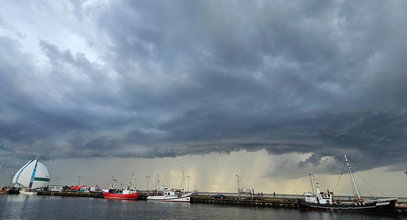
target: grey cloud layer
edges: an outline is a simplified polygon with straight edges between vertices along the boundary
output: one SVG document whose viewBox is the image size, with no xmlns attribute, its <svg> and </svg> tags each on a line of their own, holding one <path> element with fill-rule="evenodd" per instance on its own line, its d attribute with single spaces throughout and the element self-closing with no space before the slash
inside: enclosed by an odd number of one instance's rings
<svg viewBox="0 0 407 220">
<path fill-rule="evenodd" d="M 361 1 L 357 2 L 297 1 L 292 2 L 280 1 L 120 1 L 98 8 L 98 13 L 82 6 L 80 2 L 71 2 L 78 20 L 92 19 L 97 35 L 83 35 L 86 41 L 96 48 L 100 61 L 91 61 L 84 52 L 76 54 L 62 48 L 51 40 L 41 39 L 39 43 L 42 53 L 47 59 L 47 65 L 37 66 L 33 55 L 22 52 L 18 39 L 0 35 L 0 142 L 0 154 L 10 157 L 27 157 L 22 152 L 31 148 L 41 151 L 44 158 L 62 158 L 118 156 L 123 157 L 162 157 L 215 152 L 228 152 L 244 149 L 251 151 L 265 149 L 274 154 L 297 152 L 315 154 L 302 164 L 317 165 L 322 156 L 335 156 L 339 161 L 342 153 L 352 153 L 362 169 L 401 163 L 407 155 L 406 140 L 407 115 L 406 82 L 407 28 L 403 23 L 407 18 L 407 3 L 400 1 Z"/>
</svg>

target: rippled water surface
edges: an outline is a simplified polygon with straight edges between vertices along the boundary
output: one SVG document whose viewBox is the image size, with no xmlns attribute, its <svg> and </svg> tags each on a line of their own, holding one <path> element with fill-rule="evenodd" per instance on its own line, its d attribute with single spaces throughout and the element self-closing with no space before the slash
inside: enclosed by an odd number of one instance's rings
<svg viewBox="0 0 407 220">
<path fill-rule="evenodd" d="M 167 203 L 140 201 L 132 201 L 110 200 L 91 198 L 61 197 L 43 196 L 7 195 L 0 195 L 0 219 L 7 219 L 99 219 L 193 219 L 292 219 L 308 219 L 312 220 L 337 219 L 395 219 L 391 217 L 375 216 L 370 216 L 355 214 L 345 214 L 322 212 L 308 212 L 291 209 L 259 208 L 245 207 L 236 207 L 215 205 L 197 204 L 171 203 Z"/>
</svg>

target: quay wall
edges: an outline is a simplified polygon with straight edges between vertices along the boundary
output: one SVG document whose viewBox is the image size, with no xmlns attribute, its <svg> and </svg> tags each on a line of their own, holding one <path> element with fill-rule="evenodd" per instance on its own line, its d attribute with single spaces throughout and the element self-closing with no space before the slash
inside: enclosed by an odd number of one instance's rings
<svg viewBox="0 0 407 220">
<path fill-rule="evenodd" d="M 213 195 L 200 194 L 198 195 L 191 196 L 191 203 L 212 204 L 220 205 L 237 206 L 267 207 L 272 208 L 288 208 L 290 209 L 299 208 L 298 201 L 294 196 L 286 196 L 282 197 L 280 196 L 272 197 L 268 196 L 264 197 L 259 197 L 241 196 L 231 195 L 225 196 L 221 198 L 214 198 Z M 80 197 L 103 198 L 103 192 L 62 192 L 40 191 L 37 195 L 50 196 Z M 407 199 L 403 199 L 397 202 L 396 205 L 397 212 L 402 215 L 407 215 L 407 202 L 404 201 Z M 140 193 L 139 200 L 146 200 L 148 194 L 144 193 Z"/>
<path fill-rule="evenodd" d="M 214 198 L 210 196 L 201 195 L 191 196 L 191 203 L 195 203 L 216 204 L 222 205 L 245 206 L 267 207 L 280 208 L 298 208 L 298 200 L 290 198 L 261 198 L 241 197 L 241 198 L 233 196 L 229 196 L 224 198 Z"/>
<path fill-rule="evenodd" d="M 40 191 L 36 194 L 38 195 L 51 196 L 55 196 L 72 197 L 88 197 L 99 198 L 103 198 L 103 193 L 101 192 L 60 192 L 44 191 Z"/>
</svg>

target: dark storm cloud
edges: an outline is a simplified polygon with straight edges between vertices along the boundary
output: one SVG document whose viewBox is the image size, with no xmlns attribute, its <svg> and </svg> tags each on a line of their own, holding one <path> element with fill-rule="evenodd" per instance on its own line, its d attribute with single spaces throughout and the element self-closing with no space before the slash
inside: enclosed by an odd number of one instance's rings
<svg viewBox="0 0 407 220">
<path fill-rule="evenodd" d="M 86 36 L 91 45 L 103 45 L 98 55 L 102 62 L 91 61 L 85 53 L 75 53 L 47 40 L 40 40 L 39 45 L 48 62 L 45 67 L 37 67 L 32 54 L 22 52 L 19 43 L 6 36 L 0 37 L 1 114 L 0 119 L 1 142 L 0 151 L 2 155 L 27 158 L 22 152 L 35 147 L 47 158 L 105 157 L 109 156 L 150 158 L 219 152 L 226 153 L 243 149 L 250 151 L 265 149 L 274 155 L 293 152 L 314 153 L 301 166 L 318 166 L 324 156 L 333 156 L 339 161 L 344 153 L 352 154 L 361 169 L 403 163 L 407 155 L 406 141 L 407 115 L 406 83 L 407 28 L 403 23 L 407 18 L 407 3 L 400 1 L 361 1 L 357 2 L 325 1 L 175 1 L 129 1 L 113 2 L 95 12 L 81 6 L 80 2 L 72 1 L 73 13 L 80 21 L 93 20 L 97 38 Z"/>
</svg>

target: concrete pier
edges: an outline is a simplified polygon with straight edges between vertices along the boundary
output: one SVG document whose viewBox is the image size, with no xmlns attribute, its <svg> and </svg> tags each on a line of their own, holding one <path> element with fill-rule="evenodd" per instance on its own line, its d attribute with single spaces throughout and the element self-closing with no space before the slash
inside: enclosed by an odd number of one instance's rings
<svg viewBox="0 0 407 220">
<path fill-rule="evenodd" d="M 292 196 L 286 196 L 282 195 L 275 197 L 266 196 L 261 198 L 255 197 L 240 197 L 235 195 L 231 195 L 225 196 L 221 198 L 216 198 L 212 195 L 195 195 L 191 197 L 191 203 L 212 204 L 220 205 L 237 206 L 266 207 L 264 208 L 287 208 L 292 209 L 299 208 L 298 202 L 297 198 L 293 198 Z M 84 197 L 103 198 L 103 192 L 59 192 L 43 191 L 38 193 L 38 195 L 49 196 L 55 196 L 78 197 Z M 396 210 L 400 215 L 407 216 L 407 204 L 406 199 L 402 199 L 396 203 Z M 146 200 L 148 195 L 145 193 L 140 193 L 139 200 Z"/>
<path fill-rule="evenodd" d="M 197 195 L 191 197 L 191 203 L 195 203 L 218 204 L 222 205 L 245 206 L 263 207 L 284 208 L 299 208 L 298 204 L 297 199 L 283 198 L 263 198 L 259 199 L 247 197 L 240 198 L 235 196 L 230 196 L 222 198 L 215 198 L 211 196 L 203 196 Z"/>
<path fill-rule="evenodd" d="M 101 192 L 58 192 L 44 191 L 40 191 L 36 194 L 38 195 L 51 196 L 55 196 L 72 197 L 88 197 L 99 198 L 103 198 L 103 193 Z"/>
</svg>

